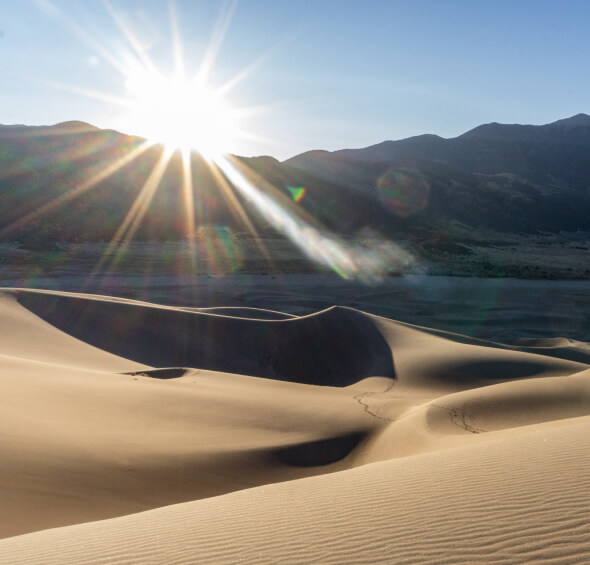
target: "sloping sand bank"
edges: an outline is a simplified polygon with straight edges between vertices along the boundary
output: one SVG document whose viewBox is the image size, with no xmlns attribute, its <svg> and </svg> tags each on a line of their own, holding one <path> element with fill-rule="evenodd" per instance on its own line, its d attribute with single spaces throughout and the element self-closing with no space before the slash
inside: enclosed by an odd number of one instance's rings
<svg viewBox="0 0 590 565">
<path fill-rule="evenodd" d="M 455 562 L 590 561 L 590 354 L 584 344 L 562 340 L 507 346 L 400 323 L 346 308 L 333 308 L 300 318 L 261 310 L 165 307 L 123 299 L 57 292 L 5 289 L 0 292 L 0 535 L 0 563 L 82 563 Z"/>
</svg>

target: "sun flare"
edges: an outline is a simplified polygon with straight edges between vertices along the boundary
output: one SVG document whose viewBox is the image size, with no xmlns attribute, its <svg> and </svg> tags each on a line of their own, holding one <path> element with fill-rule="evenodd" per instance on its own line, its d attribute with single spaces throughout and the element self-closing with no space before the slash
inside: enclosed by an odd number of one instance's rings
<svg viewBox="0 0 590 565">
<path fill-rule="evenodd" d="M 125 85 L 129 97 L 130 107 L 128 119 L 129 129 L 155 142 L 164 144 L 169 149 L 196 150 L 208 158 L 213 158 L 227 150 L 235 139 L 234 112 L 224 97 L 199 78 L 191 80 L 183 75 L 167 77 L 156 70 L 142 70 L 129 74 Z"/>
<path fill-rule="evenodd" d="M 198 249 L 204 247 L 204 254 L 215 268 L 218 250 L 227 245 L 232 246 L 231 226 L 209 225 L 208 198 L 203 198 L 202 174 L 211 177 L 233 218 L 251 234 L 263 256 L 271 263 L 271 257 L 250 214 L 258 215 L 264 226 L 270 226 L 287 238 L 311 260 L 330 269 L 343 278 L 372 282 L 378 280 L 391 269 L 413 262 L 413 257 L 393 242 L 382 240 L 374 234 L 343 238 L 325 226 L 301 205 L 309 189 L 297 182 L 292 185 L 279 180 L 276 186 L 243 159 L 233 157 L 238 140 L 262 140 L 251 129 L 251 118 L 265 111 L 265 106 L 243 106 L 241 102 L 231 103 L 228 96 L 266 57 L 261 58 L 229 77 L 211 71 L 229 26 L 237 2 L 224 9 L 204 54 L 200 60 L 191 55 L 185 63 L 174 3 L 169 3 L 172 38 L 172 59 L 160 59 L 150 43 L 137 36 L 121 14 L 105 0 L 104 5 L 125 39 L 124 48 L 114 51 L 71 20 L 65 12 L 52 6 L 53 14 L 112 66 L 117 73 L 117 86 L 114 92 L 63 85 L 58 87 L 108 103 L 112 110 L 111 129 L 146 138 L 126 155 L 45 205 L 27 214 L 3 230 L 15 230 L 27 222 L 50 213 L 98 186 L 109 176 L 144 154 L 154 164 L 88 280 L 101 275 L 106 281 L 122 259 L 147 215 L 153 212 L 155 197 L 164 185 L 168 191 L 178 190 L 183 204 L 178 217 L 192 254 L 191 266 L 196 275 Z M 194 151 L 206 158 L 206 170 L 194 165 Z M 180 172 L 176 165 L 169 169 L 169 164 L 182 162 L 181 174 L 171 181 L 169 171 Z M 239 264 L 238 255 L 234 254 L 231 270 Z M 211 76 L 224 77 L 220 83 L 214 85 Z M 160 146 L 161 152 L 151 151 L 155 144 Z"/>
</svg>

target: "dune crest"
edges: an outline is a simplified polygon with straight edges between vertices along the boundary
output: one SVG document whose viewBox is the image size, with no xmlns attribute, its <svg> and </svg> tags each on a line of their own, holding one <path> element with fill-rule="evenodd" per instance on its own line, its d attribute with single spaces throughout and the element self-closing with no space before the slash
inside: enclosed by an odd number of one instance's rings
<svg viewBox="0 0 590 565">
<path fill-rule="evenodd" d="M 584 479 L 590 451 L 590 360 L 584 356 L 587 344 L 556 340 L 515 344 L 491 343 L 401 323 L 340 306 L 302 317 L 271 311 L 238 308 L 202 309 L 164 306 L 102 296 L 2 288 L 0 297 L 0 522 L 0 563 L 134 563 L 235 562 L 238 556 L 247 562 L 499 562 L 537 559 L 584 560 L 590 534 L 587 524 L 590 482 Z"/>
</svg>

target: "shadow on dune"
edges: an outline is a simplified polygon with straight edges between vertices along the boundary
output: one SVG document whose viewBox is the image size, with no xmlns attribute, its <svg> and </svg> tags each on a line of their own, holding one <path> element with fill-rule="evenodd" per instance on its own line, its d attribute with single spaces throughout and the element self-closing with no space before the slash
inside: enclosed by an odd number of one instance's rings
<svg viewBox="0 0 590 565">
<path fill-rule="evenodd" d="M 435 380 L 460 384 L 466 384 L 482 386 L 481 381 L 508 381 L 536 377 L 547 368 L 542 359 L 538 361 L 513 359 L 507 360 L 481 359 L 483 360 L 463 360 L 453 363 L 442 363 L 437 372 Z"/>
<path fill-rule="evenodd" d="M 356 446 L 366 437 L 366 433 L 362 432 L 354 432 L 348 434 L 327 439 L 312 441 L 281 448 L 274 451 L 273 455 L 279 461 L 287 465 L 297 467 L 310 467 L 327 465 L 341 460 L 351 453 Z"/>
<path fill-rule="evenodd" d="M 183 368 L 178 368 L 175 367 L 171 368 L 166 368 L 149 370 L 141 371 L 137 371 L 125 373 L 134 376 L 142 376 L 154 378 L 164 380 L 173 379 L 182 377 L 187 374 L 190 370 Z"/>
<path fill-rule="evenodd" d="M 346 386 L 372 376 L 396 377 L 391 349 L 370 318 L 361 312 L 347 308 L 335 307 L 310 316 L 281 320 L 260 320 L 221 316 L 200 312 L 190 312 L 161 307 L 74 295 L 20 291 L 16 297 L 20 304 L 52 325 L 72 336 L 111 353 L 154 367 L 192 367 L 316 385 Z"/>
</svg>

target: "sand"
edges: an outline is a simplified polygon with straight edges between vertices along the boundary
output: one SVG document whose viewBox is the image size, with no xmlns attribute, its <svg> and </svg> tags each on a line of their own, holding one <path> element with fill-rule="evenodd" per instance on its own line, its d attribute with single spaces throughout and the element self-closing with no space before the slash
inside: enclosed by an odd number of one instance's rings
<svg viewBox="0 0 590 565">
<path fill-rule="evenodd" d="M 530 339 L 509 345 L 399 322 L 351 308 L 335 307 L 304 316 L 253 308 L 194 308 L 162 305 L 105 296 L 5 288 L 0 295 L 0 563 L 467 563 L 590 562 L 590 349 L 586 343 L 565 339 Z"/>
</svg>

